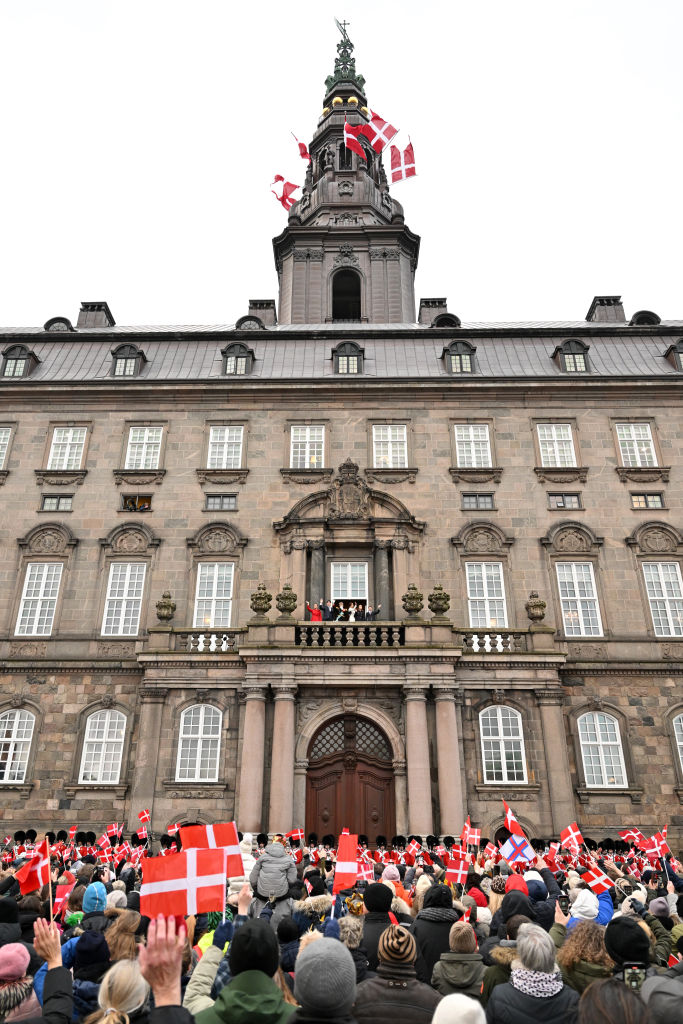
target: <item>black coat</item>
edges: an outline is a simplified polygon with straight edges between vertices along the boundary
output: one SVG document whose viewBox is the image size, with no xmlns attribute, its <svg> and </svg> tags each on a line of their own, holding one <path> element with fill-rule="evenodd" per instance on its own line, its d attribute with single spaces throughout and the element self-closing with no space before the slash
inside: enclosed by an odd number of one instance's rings
<svg viewBox="0 0 683 1024">
<path fill-rule="evenodd" d="M 42 1015 L 25 1019 L 23 1024 L 71 1024 L 73 1007 L 72 992 L 72 978 L 71 973 L 66 967 L 55 967 L 46 972 L 43 991 L 43 1006 Z"/>
<path fill-rule="evenodd" d="M 565 984 L 557 995 L 544 998 L 527 995 L 514 988 L 510 982 L 495 986 L 491 993 L 486 1008 L 486 1016 L 487 1024 L 572 1024 L 576 1019 L 579 996 L 577 992 Z"/>
<path fill-rule="evenodd" d="M 376 971 L 378 966 L 377 950 L 380 936 L 392 923 L 387 912 L 373 911 L 362 916 L 363 928 L 363 934 L 362 945 L 366 953 L 371 971 Z"/>
<path fill-rule="evenodd" d="M 358 985 L 356 992 L 356 1001 L 352 1011 L 359 1024 L 430 1024 L 436 1007 L 442 996 L 429 986 L 418 981 L 412 967 L 381 964 L 377 975 Z"/>
<path fill-rule="evenodd" d="M 458 912 L 451 908 L 435 906 L 425 908 L 418 913 L 413 928 L 413 932 L 420 955 L 416 968 L 418 980 L 430 984 L 434 967 L 439 960 L 442 954 L 449 951 L 449 935 L 452 925 L 461 918 Z"/>
</svg>

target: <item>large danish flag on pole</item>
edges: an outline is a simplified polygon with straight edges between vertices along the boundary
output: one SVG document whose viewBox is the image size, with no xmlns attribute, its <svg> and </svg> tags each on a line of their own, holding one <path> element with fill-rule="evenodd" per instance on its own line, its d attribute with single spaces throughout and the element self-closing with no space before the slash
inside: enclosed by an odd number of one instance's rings
<svg viewBox="0 0 683 1024">
<path fill-rule="evenodd" d="M 48 840 L 46 839 L 36 847 L 33 858 L 16 873 L 15 878 L 19 885 L 21 894 L 25 895 L 39 889 L 50 881 L 50 857 Z"/>
<path fill-rule="evenodd" d="M 409 145 L 401 152 L 397 147 L 392 145 L 390 150 L 391 158 L 391 166 L 392 184 L 416 175 L 413 145 L 409 141 Z"/>
<path fill-rule="evenodd" d="M 371 111 L 371 120 L 361 128 L 361 133 L 367 137 L 374 151 L 380 153 L 397 133 L 397 129 L 373 111 Z"/>
<path fill-rule="evenodd" d="M 225 849 L 227 856 L 227 875 L 232 877 L 245 875 L 237 829 L 235 822 L 219 824 L 181 827 L 179 831 L 181 842 L 184 850 L 194 848 Z"/>
<path fill-rule="evenodd" d="M 578 851 L 579 847 L 583 842 L 583 837 L 576 822 L 573 822 L 560 832 L 560 837 L 562 842 L 562 846 L 568 849 L 573 849 Z"/>
<path fill-rule="evenodd" d="M 615 884 L 599 867 L 595 866 L 581 876 L 582 881 L 586 883 L 595 894 L 599 894 L 607 891 Z"/>
<path fill-rule="evenodd" d="M 505 826 L 512 834 L 524 836 L 524 833 L 522 828 L 511 809 L 503 799 L 503 802 L 505 810 Z"/>
<path fill-rule="evenodd" d="M 156 914 L 183 916 L 220 911 L 224 909 L 226 893 L 226 854 L 224 849 L 204 849 L 190 848 L 172 857 L 146 859 L 142 867 L 142 882 L 140 890 L 140 912 L 152 919 Z"/>
<path fill-rule="evenodd" d="M 365 152 L 361 144 L 358 140 L 359 134 L 364 134 L 365 125 L 351 126 L 345 119 L 344 126 L 344 143 L 346 147 L 357 154 L 362 160 L 367 160 Z"/>
<path fill-rule="evenodd" d="M 357 851 L 358 841 L 358 834 L 351 835 L 342 833 L 339 838 L 333 888 L 333 895 L 344 889 L 354 886 L 358 875 Z"/>
</svg>

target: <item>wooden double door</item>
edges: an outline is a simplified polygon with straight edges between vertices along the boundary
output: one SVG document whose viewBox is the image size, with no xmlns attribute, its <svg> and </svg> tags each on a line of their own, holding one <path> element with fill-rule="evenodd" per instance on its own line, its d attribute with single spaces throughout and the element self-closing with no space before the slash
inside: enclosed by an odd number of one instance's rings
<svg viewBox="0 0 683 1024">
<path fill-rule="evenodd" d="M 391 749 L 387 738 L 373 722 L 353 715 L 347 715 L 326 724 L 313 739 L 309 749 L 309 766 L 307 776 L 306 833 L 316 832 L 320 840 L 324 834 L 332 834 L 336 838 L 345 826 L 353 833 L 366 834 L 373 844 L 377 834 L 386 835 L 390 840 L 395 831 L 395 793 Z"/>
</svg>

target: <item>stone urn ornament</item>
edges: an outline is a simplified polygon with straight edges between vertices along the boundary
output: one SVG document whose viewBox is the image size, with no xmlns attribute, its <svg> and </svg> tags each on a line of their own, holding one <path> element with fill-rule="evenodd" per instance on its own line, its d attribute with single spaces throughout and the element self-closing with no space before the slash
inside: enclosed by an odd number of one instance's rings
<svg viewBox="0 0 683 1024">
<path fill-rule="evenodd" d="M 267 621 L 267 615 L 272 605 L 272 594 L 267 591 L 264 583 L 259 583 L 255 592 L 251 593 L 250 606 L 254 614 L 251 622 L 262 621 Z"/>
<path fill-rule="evenodd" d="M 446 593 L 441 584 L 436 584 L 433 590 L 428 597 L 428 606 L 433 614 L 433 621 L 447 621 L 446 613 L 450 606 L 450 594 Z"/>
<path fill-rule="evenodd" d="M 276 608 L 281 612 L 280 620 L 292 620 L 292 614 L 296 607 L 298 602 L 298 596 L 292 589 L 291 584 L 285 584 L 281 592 L 276 597 Z"/>
<path fill-rule="evenodd" d="M 156 604 L 156 614 L 160 622 L 165 623 L 169 622 L 173 619 L 176 608 L 176 604 L 172 599 L 170 591 L 164 591 L 162 597 Z"/>
<path fill-rule="evenodd" d="M 541 599 L 537 591 L 532 591 L 529 595 L 529 600 L 525 603 L 525 607 L 529 620 L 533 623 L 538 623 L 542 622 L 545 616 L 546 608 L 546 602 Z"/>
<path fill-rule="evenodd" d="M 403 609 L 407 613 L 407 617 L 411 619 L 420 619 L 420 611 L 424 608 L 423 594 L 417 590 L 416 585 L 411 583 L 408 587 L 407 593 L 403 595 L 402 600 Z"/>
</svg>

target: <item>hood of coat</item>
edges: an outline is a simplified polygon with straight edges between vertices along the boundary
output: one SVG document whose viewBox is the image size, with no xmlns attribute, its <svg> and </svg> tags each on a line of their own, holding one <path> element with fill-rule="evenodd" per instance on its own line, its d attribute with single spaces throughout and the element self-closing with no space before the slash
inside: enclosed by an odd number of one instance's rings
<svg viewBox="0 0 683 1024">
<path fill-rule="evenodd" d="M 3 982 L 0 986 L 0 1014 L 3 1020 L 11 1011 L 16 1009 L 22 1003 L 29 999 L 33 991 L 33 978 L 24 977 L 22 978 Z"/>
<path fill-rule="evenodd" d="M 409 917 L 411 916 L 410 908 L 406 902 L 399 897 L 394 897 L 391 904 L 391 911 L 396 915 L 403 915 Z"/>
<path fill-rule="evenodd" d="M 17 922 L 0 922 L 0 946 L 21 941 L 21 925 Z"/>
<path fill-rule="evenodd" d="M 458 987 L 466 987 L 480 981 L 484 966 L 481 954 L 477 953 L 465 954 L 448 952 L 442 954 L 439 962 L 445 979 Z"/>
<path fill-rule="evenodd" d="M 499 945 L 492 948 L 490 952 L 490 957 L 493 962 L 501 966 L 510 967 L 512 963 L 517 957 L 516 941 L 512 944 L 506 945 Z"/>
<path fill-rule="evenodd" d="M 285 859 L 290 860 L 289 856 L 282 845 L 283 844 L 279 843 L 272 843 L 265 847 L 260 857 L 271 858 L 279 862 L 283 862 Z"/>
<path fill-rule="evenodd" d="M 529 897 L 520 891 L 512 890 L 505 895 L 500 909 L 503 922 L 507 922 L 512 917 L 519 914 L 529 917 L 531 921 L 536 921 L 536 915 Z"/>
<path fill-rule="evenodd" d="M 294 912 L 302 913 L 310 917 L 319 916 L 328 912 L 331 908 L 334 902 L 333 897 L 329 894 L 320 894 L 322 895 L 310 897 L 295 902 L 293 906 Z"/>
<path fill-rule="evenodd" d="M 280 1020 L 285 1006 L 281 990 L 261 971 L 248 970 L 241 973 L 222 989 L 213 1007 L 203 1013 L 207 1020 L 228 1021 L 232 1024 L 268 1024 Z"/>
</svg>

